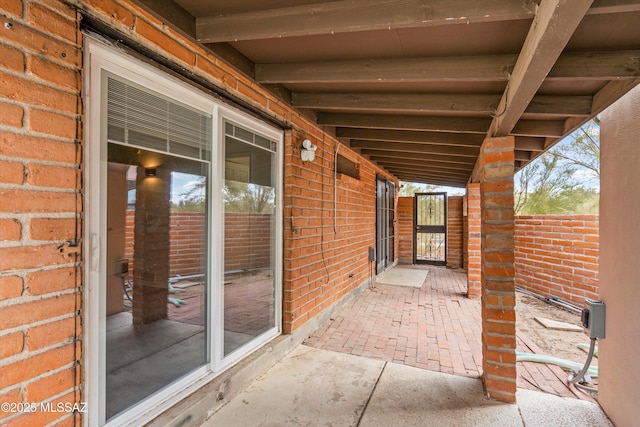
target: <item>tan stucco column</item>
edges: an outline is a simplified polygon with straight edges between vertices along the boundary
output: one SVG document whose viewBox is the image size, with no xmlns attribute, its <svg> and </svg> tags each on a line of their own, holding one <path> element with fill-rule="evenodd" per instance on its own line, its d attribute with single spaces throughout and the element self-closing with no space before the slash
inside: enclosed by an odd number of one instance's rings
<svg viewBox="0 0 640 427">
<path fill-rule="evenodd" d="M 640 414 L 640 319 L 638 312 L 640 305 L 640 228 L 638 220 L 640 213 L 640 86 L 638 86 L 602 113 L 600 138 L 601 146 L 600 239 L 600 297 L 606 305 L 605 338 L 598 340 L 599 356 L 598 360 L 599 372 L 598 384 L 599 392 L 599 402 L 614 424 L 620 426 L 637 425 Z"/>
<path fill-rule="evenodd" d="M 516 373 L 515 350 L 516 345 L 514 263 L 514 205 L 513 186 L 514 164 L 514 137 L 486 138 L 482 145 L 478 163 L 478 173 L 480 192 L 481 230 L 481 275 L 483 376 L 485 391 L 490 398 L 506 402 L 516 402 Z"/>
</svg>

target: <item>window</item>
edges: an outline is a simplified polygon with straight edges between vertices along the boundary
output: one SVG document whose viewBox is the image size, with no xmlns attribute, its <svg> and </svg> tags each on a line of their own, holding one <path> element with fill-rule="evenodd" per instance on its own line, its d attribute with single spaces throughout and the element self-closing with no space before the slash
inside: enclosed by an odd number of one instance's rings
<svg viewBox="0 0 640 427">
<path fill-rule="evenodd" d="M 197 90 L 89 39 L 88 46 L 90 69 L 87 85 L 88 133 L 86 165 L 87 195 L 86 205 L 88 254 L 87 327 L 87 391 L 90 401 L 89 423 L 116 425 L 140 421 L 162 410 L 158 403 L 177 399 L 186 387 L 220 371 L 280 332 L 281 210 L 280 187 L 281 155 L 278 150 L 282 133 L 218 103 Z"/>
</svg>

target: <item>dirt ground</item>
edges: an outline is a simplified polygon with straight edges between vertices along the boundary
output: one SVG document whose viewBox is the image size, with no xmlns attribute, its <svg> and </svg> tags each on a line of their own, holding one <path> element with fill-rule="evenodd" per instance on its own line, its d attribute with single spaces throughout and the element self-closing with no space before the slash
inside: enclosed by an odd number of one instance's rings
<svg viewBox="0 0 640 427">
<path fill-rule="evenodd" d="M 583 332 L 564 331 L 548 329 L 535 320 L 535 317 L 542 317 L 581 326 L 580 315 L 576 314 L 522 293 L 516 291 L 517 301 L 516 309 L 517 319 L 517 331 L 523 333 L 547 354 L 583 364 L 587 356 L 587 352 L 578 348 L 577 345 L 583 343 L 588 345 L 590 341 L 587 334 Z M 593 357 L 592 366 L 597 366 L 597 358 Z"/>
</svg>

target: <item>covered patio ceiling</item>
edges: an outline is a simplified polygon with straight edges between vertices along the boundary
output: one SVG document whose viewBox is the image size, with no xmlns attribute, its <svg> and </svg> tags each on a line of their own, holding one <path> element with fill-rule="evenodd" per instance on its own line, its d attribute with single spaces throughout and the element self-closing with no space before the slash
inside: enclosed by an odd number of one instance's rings
<svg viewBox="0 0 640 427">
<path fill-rule="evenodd" d="M 312 0 L 140 0 L 143 4 L 253 78 L 353 148 L 401 180 L 464 187 L 473 177 L 480 146 L 486 136 L 516 136 L 515 167 L 516 171 L 615 101 L 640 82 L 640 0 L 342 0 L 334 1 Z"/>
</svg>

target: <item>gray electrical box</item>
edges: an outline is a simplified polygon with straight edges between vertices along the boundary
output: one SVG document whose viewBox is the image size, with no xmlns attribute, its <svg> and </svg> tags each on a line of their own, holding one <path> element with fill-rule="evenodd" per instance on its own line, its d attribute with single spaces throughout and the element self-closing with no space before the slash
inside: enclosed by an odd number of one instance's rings
<svg viewBox="0 0 640 427">
<path fill-rule="evenodd" d="M 582 324 L 591 338 L 605 338 L 605 303 L 599 300 L 586 299 L 585 301 L 586 307 L 583 309 L 581 317 Z"/>
<path fill-rule="evenodd" d="M 376 261 L 376 248 L 372 247 L 369 247 L 368 250 L 368 260 L 369 262 Z"/>
</svg>

